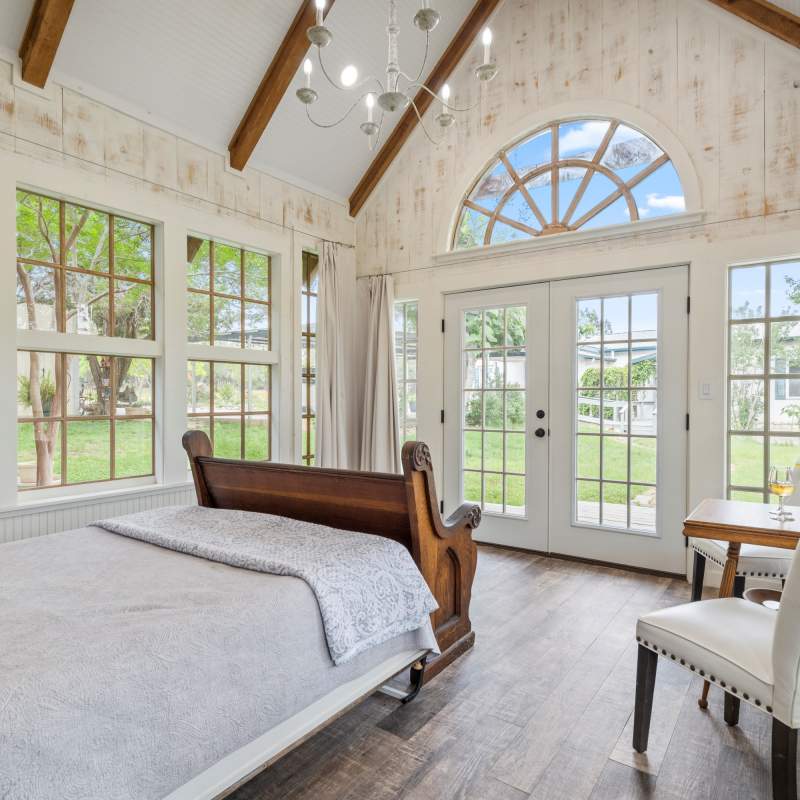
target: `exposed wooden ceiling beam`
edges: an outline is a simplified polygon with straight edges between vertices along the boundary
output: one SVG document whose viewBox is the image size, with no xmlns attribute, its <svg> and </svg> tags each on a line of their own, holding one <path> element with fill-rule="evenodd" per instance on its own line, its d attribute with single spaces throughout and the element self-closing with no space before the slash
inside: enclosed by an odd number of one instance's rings
<svg viewBox="0 0 800 800">
<path fill-rule="evenodd" d="M 23 80 L 40 88 L 44 87 L 51 69 L 75 0 L 36 0 L 19 49 L 19 56 L 22 62 L 21 76 Z"/>
<path fill-rule="evenodd" d="M 437 94 L 449 76 L 475 41 L 476 37 L 501 0 L 478 0 L 441 57 L 432 70 L 425 82 L 432 92 Z M 409 105 L 349 198 L 350 215 L 355 216 L 362 207 L 417 125 L 418 119 L 413 107 Z M 414 101 L 422 116 L 434 99 L 428 92 L 421 89 L 415 96 Z"/>
<path fill-rule="evenodd" d="M 709 0 L 714 4 L 751 23 L 773 35 L 795 46 L 800 48 L 800 17 L 766 0 Z"/>
<path fill-rule="evenodd" d="M 229 144 L 230 164 L 234 169 L 243 170 L 257 145 L 268 124 L 306 55 L 310 46 L 306 33 L 307 29 L 315 24 L 316 14 L 314 0 L 303 0 L 299 9 L 291 25 L 267 70 L 246 112 Z M 325 17 L 334 4 L 334 0 L 328 0 L 324 13 Z"/>
</svg>

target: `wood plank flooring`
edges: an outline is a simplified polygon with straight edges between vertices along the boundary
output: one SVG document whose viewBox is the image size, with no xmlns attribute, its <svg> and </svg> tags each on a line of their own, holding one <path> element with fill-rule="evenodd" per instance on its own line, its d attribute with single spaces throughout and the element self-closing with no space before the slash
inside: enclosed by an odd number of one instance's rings
<svg viewBox="0 0 800 800">
<path fill-rule="evenodd" d="M 471 609 L 477 646 L 425 686 L 418 698 L 407 706 L 378 693 L 235 792 L 234 800 L 309 798 L 316 800 L 449 800 L 584 800 L 744 798 L 759 800 L 770 797 L 769 718 L 742 703 L 739 727 L 730 728 L 723 722 L 722 693 L 712 688 L 708 713 L 696 707 L 701 680 L 664 659 L 659 664 L 648 754 L 639 757 L 631 748 L 636 651 L 633 626 L 639 613 L 689 600 L 689 586 L 686 582 L 481 546 Z"/>
</svg>

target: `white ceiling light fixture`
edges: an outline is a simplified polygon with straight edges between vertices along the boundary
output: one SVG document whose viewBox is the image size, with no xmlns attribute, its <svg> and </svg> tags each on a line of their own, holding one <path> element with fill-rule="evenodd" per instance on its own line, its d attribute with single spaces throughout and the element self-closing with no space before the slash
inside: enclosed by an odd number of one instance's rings
<svg viewBox="0 0 800 800">
<path fill-rule="evenodd" d="M 414 17 L 414 25 L 426 34 L 426 47 L 423 62 L 416 77 L 412 78 L 400 69 L 398 49 L 399 30 L 397 11 L 397 0 L 388 0 L 388 52 L 385 82 L 375 76 L 370 76 L 359 82 L 358 70 L 351 63 L 341 71 L 339 83 L 333 80 L 326 69 L 321 52 L 333 40 L 333 34 L 324 24 L 325 0 L 315 0 L 316 12 L 316 24 L 307 29 L 307 36 L 310 42 L 317 47 L 319 63 L 324 78 L 336 89 L 346 91 L 360 89 L 370 83 L 378 92 L 368 91 L 360 95 L 341 118 L 331 123 L 321 123 L 311 118 L 310 107 L 319 97 L 310 84 L 311 66 L 307 58 L 308 70 L 305 65 L 306 85 L 296 92 L 298 99 L 305 105 L 308 118 L 316 127 L 329 128 L 342 124 L 363 99 L 367 109 L 367 120 L 359 128 L 368 136 L 370 148 L 374 148 L 380 135 L 384 114 L 403 110 L 410 105 L 414 109 L 424 133 L 433 144 L 438 144 L 426 128 L 413 96 L 419 89 L 437 98 L 436 92 L 421 81 L 428 58 L 430 33 L 440 22 L 440 14 L 430 6 L 429 0 L 421 0 L 421 6 Z M 482 34 L 484 53 L 483 63 L 475 69 L 475 76 L 484 84 L 496 76 L 498 69 L 491 57 L 492 33 L 487 27 Z M 438 98 L 442 103 L 442 110 L 434 119 L 443 131 L 453 125 L 455 120 L 454 112 L 464 112 L 476 107 L 478 103 L 468 108 L 456 108 L 450 104 L 450 87 L 445 83 Z M 378 123 L 373 120 L 375 103 L 382 109 Z"/>
</svg>

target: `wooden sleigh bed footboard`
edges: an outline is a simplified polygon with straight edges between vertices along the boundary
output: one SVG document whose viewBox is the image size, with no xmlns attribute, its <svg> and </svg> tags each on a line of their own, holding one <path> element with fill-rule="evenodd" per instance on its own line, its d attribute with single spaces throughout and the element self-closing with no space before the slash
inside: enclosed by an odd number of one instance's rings
<svg viewBox="0 0 800 800">
<path fill-rule="evenodd" d="M 202 431 L 189 431 L 183 435 L 183 445 L 189 456 L 199 505 L 210 507 L 245 510 L 279 515 L 347 530 L 385 536 L 401 543 L 407 547 L 438 602 L 440 608 L 431 616 L 441 655 L 427 663 L 424 679 L 429 679 L 472 646 L 474 639 L 469 613 L 470 600 L 478 553 L 471 533 L 480 523 L 481 514 L 479 506 L 463 504 L 448 519 L 442 520 L 436 495 L 429 447 L 421 442 L 408 442 L 402 447 L 402 475 L 306 467 L 276 463 L 232 460 L 213 457 L 211 443 Z"/>
</svg>

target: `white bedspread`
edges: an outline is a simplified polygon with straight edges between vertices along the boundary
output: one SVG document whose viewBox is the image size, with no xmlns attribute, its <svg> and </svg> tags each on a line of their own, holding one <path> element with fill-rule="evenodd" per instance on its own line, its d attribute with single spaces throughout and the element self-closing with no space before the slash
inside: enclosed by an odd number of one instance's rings
<svg viewBox="0 0 800 800">
<path fill-rule="evenodd" d="M 334 666 L 328 650 L 317 600 L 305 580 L 261 573 L 187 555 L 92 527 L 0 545 L 0 799 L 5 800 L 159 800 L 220 760 L 341 686 L 398 654 L 435 648 L 430 623 L 372 647 L 341 666 Z"/>
<path fill-rule="evenodd" d="M 397 635 L 422 627 L 438 605 L 407 549 L 399 543 L 384 537 L 340 530 L 321 525 L 278 516 L 244 511 L 186 506 L 161 508 L 95 523 L 106 530 L 180 552 L 233 566 L 266 573 L 299 577 L 308 583 L 317 598 L 332 660 L 337 665 L 345 663 L 358 654 Z"/>
</svg>

